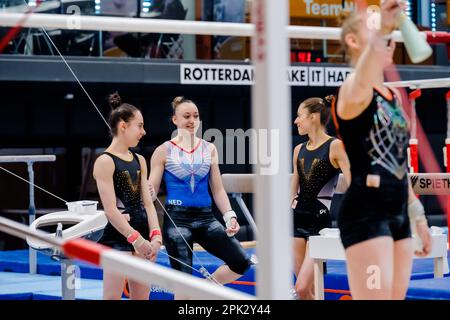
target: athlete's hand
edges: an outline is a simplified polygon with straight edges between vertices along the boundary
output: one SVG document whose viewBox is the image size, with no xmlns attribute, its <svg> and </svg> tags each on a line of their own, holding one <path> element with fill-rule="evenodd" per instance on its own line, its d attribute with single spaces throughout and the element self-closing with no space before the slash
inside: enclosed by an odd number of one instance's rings
<svg viewBox="0 0 450 320">
<path fill-rule="evenodd" d="M 157 256 L 161 246 L 161 240 L 155 237 L 150 243 L 152 248 L 152 251 L 149 260 L 153 262 L 156 260 Z"/>
<path fill-rule="evenodd" d="M 135 249 L 135 251 L 145 259 L 149 260 L 152 258 L 153 248 L 152 244 L 147 240 L 145 240 L 139 245 L 133 245 Z"/>
<path fill-rule="evenodd" d="M 416 224 L 416 229 L 417 235 L 420 239 L 422 248 L 421 250 L 417 250 L 416 249 L 415 254 L 420 257 L 424 257 L 431 253 L 432 245 L 432 238 L 430 232 L 430 230 L 426 222 Z"/>
<path fill-rule="evenodd" d="M 400 12 L 405 8 L 405 4 L 403 1 L 393 0 L 384 0 L 381 4 L 381 31 L 385 34 L 389 34 L 393 31 L 398 28 L 398 22 L 397 17 Z"/>
<path fill-rule="evenodd" d="M 231 210 L 224 213 L 223 218 L 225 222 L 227 236 L 231 237 L 233 236 L 239 231 L 240 227 L 237 221 L 237 217 L 236 213 L 232 210 Z"/>
<path fill-rule="evenodd" d="M 240 230 L 240 226 L 236 218 L 231 218 L 229 225 L 226 230 L 227 235 L 230 237 L 235 235 Z"/>
</svg>

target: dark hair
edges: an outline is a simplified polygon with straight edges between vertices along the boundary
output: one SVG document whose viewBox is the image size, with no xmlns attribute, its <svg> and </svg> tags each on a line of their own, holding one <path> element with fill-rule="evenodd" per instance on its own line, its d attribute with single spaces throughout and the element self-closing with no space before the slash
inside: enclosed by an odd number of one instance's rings
<svg viewBox="0 0 450 320">
<path fill-rule="evenodd" d="M 181 104 L 184 103 L 195 103 L 191 100 L 187 99 L 182 96 L 178 96 L 174 98 L 171 104 L 173 112 L 173 115 L 175 115 L 177 107 Z"/>
<path fill-rule="evenodd" d="M 112 110 L 109 117 L 109 124 L 111 129 L 111 133 L 113 136 L 117 135 L 117 126 L 120 121 L 127 122 L 134 118 L 136 111 L 141 111 L 136 107 L 127 103 L 122 103 L 122 100 L 118 92 L 109 95 L 108 102 Z"/>
<path fill-rule="evenodd" d="M 326 126 L 330 118 L 331 112 L 331 107 L 334 97 L 333 95 L 329 95 L 324 98 L 313 97 L 306 100 L 301 103 L 300 106 L 307 109 L 310 114 L 313 113 L 320 113 L 320 121 L 321 125 Z"/>
</svg>

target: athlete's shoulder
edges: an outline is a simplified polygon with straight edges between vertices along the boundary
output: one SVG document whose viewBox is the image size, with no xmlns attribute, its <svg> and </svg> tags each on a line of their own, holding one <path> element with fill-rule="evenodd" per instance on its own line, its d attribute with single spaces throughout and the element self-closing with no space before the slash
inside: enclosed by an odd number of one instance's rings
<svg viewBox="0 0 450 320">
<path fill-rule="evenodd" d="M 344 143 L 339 138 L 333 137 L 329 140 L 331 140 L 330 147 L 331 148 L 340 148 L 344 149 Z"/>
<path fill-rule="evenodd" d="M 167 140 L 169 141 L 166 141 L 161 144 L 155 149 L 154 153 L 163 152 L 165 152 L 170 148 L 174 146 L 173 142 L 170 141 L 172 140 Z"/>
<path fill-rule="evenodd" d="M 201 143 L 206 146 L 212 149 L 215 149 L 216 148 L 214 144 L 213 143 L 203 139 L 201 139 Z"/>
<path fill-rule="evenodd" d="M 135 155 L 140 162 L 145 161 L 145 160 L 144 156 L 141 155 L 137 153 L 135 153 Z"/>
<path fill-rule="evenodd" d="M 109 175 L 113 173 L 115 169 L 115 164 L 113 159 L 111 155 L 106 153 L 102 153 L 95 161 L 94 164 L 93 173 L 94 177 Z"/>
<path fill-rule="evenodd" d="M 99 155 L 95 161 L 95 164 L 102 165 L 107 165 L 114 164 L 114 162 L 113 155 L 110 153 L 105 151 Z"/>
</svg>

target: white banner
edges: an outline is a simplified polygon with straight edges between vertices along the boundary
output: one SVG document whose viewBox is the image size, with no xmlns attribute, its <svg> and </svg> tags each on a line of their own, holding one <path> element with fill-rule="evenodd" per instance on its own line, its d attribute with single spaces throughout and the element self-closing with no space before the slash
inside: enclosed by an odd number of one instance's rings
<svg viewBox="0 0 450 320">
<path fill-rule="evenodd" d="M 250 65 L 209 64 L 180 64 L 180 84 L 231 85 L 254 85 L 254 68 Z M 352 69 L 343 67 L 315 67 L 302 66 L 300 67 L 288 67 L 287 74 L 287 79 L 290 86 L 317 86 L 336 87 L 341 85 Z"/>
<path fill-rule="evenodd" d="M 330 87 L 337 86 L 335 87 L 342 85 L 342 84 L 346 78 L 352 71 L 352 69 L 350 68 L 328 67 L 330 68 L 325 68 L 325 86 Z"/>
<path fill-rule="evenodd" d="M 237 85 L 250 85 L 254 83 L 253 74 L 254 70 L 252 66 L 248 65 L 237 65 L 215 64 L 180 64 L 180 80 L 181 84 L 207 84 L 212 85 L 216 84 Z"/>
</svg>

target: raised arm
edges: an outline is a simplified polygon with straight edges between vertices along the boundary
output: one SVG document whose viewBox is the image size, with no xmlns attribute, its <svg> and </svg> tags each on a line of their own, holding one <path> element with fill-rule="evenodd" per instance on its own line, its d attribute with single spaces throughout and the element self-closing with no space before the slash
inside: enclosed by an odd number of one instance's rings
<svg viewBox="0 0 450 320">
<path fill-rule="evenodd" d="M 390 59 L 395 48 L 395 42 L 392 41 L 387 49 L 384 37 L 395 29 L 396 25 L 395 17 L 402 10 L 396 0 L 385 0 L 381 6 L 381 30 L 368 30 L 365 17 L 361 22 L 360 33 L 366 33 L 368 37 L 367 44 L 363 50 L 355 67 L 354 71 L 345 81 L 340 90 L 337 110 L 340 117 L 344 119 L 353 119 L 364 111 L 368 106 L 372 98 L 374 86 L 383 82 L 383 72 L 386 62 Z M 356 35 L 352 33 L 348 33 L 345 38 L 346 42 L 351 46 L 352 43 L 356 45 Z M 359 34 L 360 39 L 366 36 L 363 34 Z"/>
</svg>

